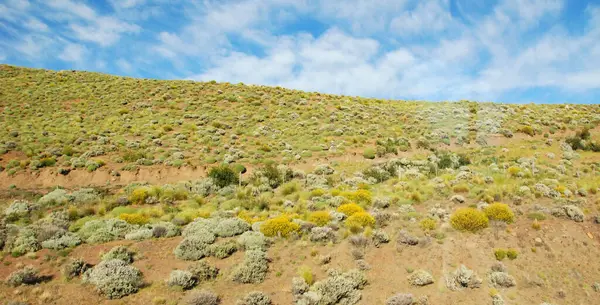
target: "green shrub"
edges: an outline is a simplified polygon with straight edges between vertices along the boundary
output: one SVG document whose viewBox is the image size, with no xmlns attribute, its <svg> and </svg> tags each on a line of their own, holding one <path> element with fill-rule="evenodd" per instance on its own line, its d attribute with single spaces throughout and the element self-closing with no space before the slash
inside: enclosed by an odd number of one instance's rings
<svg viewBox="0 0 600 305">
<path fill-rule="evenodd" d="M 513 260 L 517 258 L 518 256 L 518 251 L 515 249 L 508 249 L 506 252 L 506 256 L 511 260 Z"/>
<path fill-rule="evenodd" d="M 500 203 L 496 202 L 489 205 L 483 210 L 488 218 L 488 219 L 502 221 L 508 223 L 512 223 L 514 220 L 514 213 L 507 204 Z"/>
<path fill-rule="evenodd" d="M 497 249 L 493 251 L 495 252 L 494 253 L 495 257 L 498 261 L 501 261 L 506 258 L 507 254 L 507 251 L 503 249 Z"/>
<path fill-rule="evenodd" d="M 375 159 L 376 155 L 376 150 L 372 148 L 366 148 L 363 153 L 363 157 L 367 159 Z"/>
<path fill-rule="evenodd" d="M 212 178 L 214 182 L 218 187 L 222 188 L 229 185 L 236 184 L 239 182 L 238 178 L 238 174 L 232 169 L 228 166 L 224 165 L 220 165 L 212 168 L 209 170 L 208 177 Z"/>
<path fill-rule="evenodd" d="M 488 227 L 489 221 L 485 213 L 473 208 L 460 208 L 453 213 L 450 218 L 450 222 L 453 228 L 461 231 L 465 231 L 476 232 Z"/>
</svg>

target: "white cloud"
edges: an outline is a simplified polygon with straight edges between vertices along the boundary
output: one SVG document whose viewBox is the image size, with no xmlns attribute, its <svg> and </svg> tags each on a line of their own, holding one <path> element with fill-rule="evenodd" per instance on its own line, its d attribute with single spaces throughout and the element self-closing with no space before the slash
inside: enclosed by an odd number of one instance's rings
<svg viewBox="0 0 600 305">
<path fill-rule="evenodd" d="M 391 20 L 390 28 L 392 31 L 400 35 L 422 34 L 428 32 L 436 32 L 446 29 L 452 21 L 452 19 L 447 1 L 428 0 L 419 1 L 414 10 L 405 12 Z"/>
<path fill-rule="evenodd" d="M 62 12 L 67 14 L 71 14 L 80 18 L 88 20 L 93 20 L 97 16 L 94 10 L 88 6 L 82 3 L 69 0 L 49 0 L 45 3 L 49 6 Z"/>
<path fill-rule="evenodd" d="M 32 17 L 24 24 L 27 28 L 36 31 L 43 32 L 47 32 L 49 29 L 47 25 L 38 19 Z"/>
<path fill-rule="evenodd" d="M 139 26 L 121 21 L 113 17 L 98 17 L 93 24 L 85 25 L 71 24 L 71 28 L 77 37 L 82 40 L 94 42 L 104 47 L 109 46 L 117 42 L 122 34 L 131 33 L 138 33 L 140 30 Z"/>
<path fill-rule="evenodd" d="M 116 63 L 120 70 L 124 72 L 129 73 L 133 71 L 132 65 L 126 60 L 122 58 L 119 58 Z"/>
<path fill-rule="evenodd" d="M 71 43 L 71 44 L 66 45 L 61 54 L 58 56 L 61 60 L 69 62 L 77 63 L 82 62 L 85 57 L 87 52 L 88 52 L 87 48 L 84 46 L 79 44 L 75 44 Z"/>
</svg>

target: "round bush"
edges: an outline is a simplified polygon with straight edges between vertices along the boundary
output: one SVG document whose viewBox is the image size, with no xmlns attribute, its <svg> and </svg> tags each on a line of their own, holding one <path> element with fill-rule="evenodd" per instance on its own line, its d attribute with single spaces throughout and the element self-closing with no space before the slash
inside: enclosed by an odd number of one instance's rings
<svg viewBox="0 0 600 305">
<path fill-rule="evenodd" d="M 364 209 L 358 205 L 354 203 L 346 203 L 348 204 L 344 204 L 340 205 L 337 209 L 337 213 L 338 212 L 345 214 L 346 216 L 350 216 L 356 213 L 360 212 L 364 212 Z"/>
<path fill-rule="evenodd" d="M 491 220 L 495 220 L 502 221 L 508 223 L 512 223 L 514 220 L 514 213 L 507 204 L 499 203 L 493 203 L 489 205 L 484 209 L 485 215 Z"/>
<path fill-rule="evenodd" d="M 299 232 L 301 226 L 293 222 L 291 222 L 289 218 L 284 216 L 280 216 L 280 217 L 269 219 L 262 223 L 260 227 L 261 232 L 266 236 L 277 236 L 286 237 L 295 232 Z"/>
<path fill-rule="evenodd" d="M 242 219 L 238 218 L 228 218 L 220 221 L 214 230 L 216 234 L 220 237 L 229 237 L 239 235 L 249 230 L 250 230 L 250 225 Z"/>
<path fill-rule="evenodd" d="M 450 222 L 453 228 L 462 231 L 476 232 L 488 227 L 489 221 L 485 213 L 473 208 L 460 208 L 453 213 L 450 218 Z"/>
<path fill-rule="evenodd" d="M 266 250 L 268 246 L 268 242 L 264 234 L 259 232 L 249 231 L 244 233 L 239 237 L 238 237 L 237 241 L 241 246 L 245 250 Z"/>
<path fill-rule="evenodd" d="M 97 291 L 109 299 L 117 299 L 137 292 L 142 284 L 142 274 L 138 269 L 121 260 L 113 259 L 112 260 L 102 261 L 92 269 L 87 271 L 84 275 L 83 282 L 92 284 L 96 286 Z"/>
<path fill-rule="evenodd" d="M 185 260 L 198 260 L 206 256 L 210 255 L 210 245 L 207 241 L 207 239 L 201 236 L 190 236 L 183 239 L 178 245 L 174 251 L 175 256 L 180 259 Z M 211 242 L 214 241 L 214 234 L 213 238 Z"/>
<path fill-rule="evenodd" d="M 317 225 L 318 226 L 324 226 L 330 222 L 331 218 L 330 213 L 327 211 L 317 211 L 310 213 L 307 220 Z"/>
<path fill-rule="evenodd" d="M 346 219 L 345 223 L 347 227 L 373 227 L 375 224 L 375 218 L 368 213 L 366 212 L 359 212 L 353 214 Z"/>
</svg>

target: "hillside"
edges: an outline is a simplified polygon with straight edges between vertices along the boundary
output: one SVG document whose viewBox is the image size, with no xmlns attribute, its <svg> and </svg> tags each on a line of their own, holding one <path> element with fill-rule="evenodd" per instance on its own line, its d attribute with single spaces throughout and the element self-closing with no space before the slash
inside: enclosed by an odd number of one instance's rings
<svg viewBox="0 0 600 305">
<path fill-rule="evenodd" d="M 600 292 L 600 246 L 600 173 L 600 105 L 559 105 L 385 100 L 314 93 L 272 87 L 210 82 L 170 81 L 128 78 L 81 71 L 53 71 L 0 65 L 0 210 L 4 210 L 0 224 L 1 269 L 0 299 L 28 304 L 218 304 L 407 304 L 595 304 Z"/>
</svg>

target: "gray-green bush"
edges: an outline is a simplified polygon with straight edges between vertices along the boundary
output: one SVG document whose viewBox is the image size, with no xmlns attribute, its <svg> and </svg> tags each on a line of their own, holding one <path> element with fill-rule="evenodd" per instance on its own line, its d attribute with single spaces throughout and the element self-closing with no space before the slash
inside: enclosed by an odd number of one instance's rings
<svg viewBox="0 0 600 305">
<path fill-rule="evenodd" d="M 142 274 L 138 269 L 121 260 L 115 259 L 100 262 L 100 263 L 93 268 L 85 272 L 83 278 L 83 282 L 93 284 L 99 293 L 109 299 L 117 299 L 137 292 L 143 283 Z"/>
</svg>

